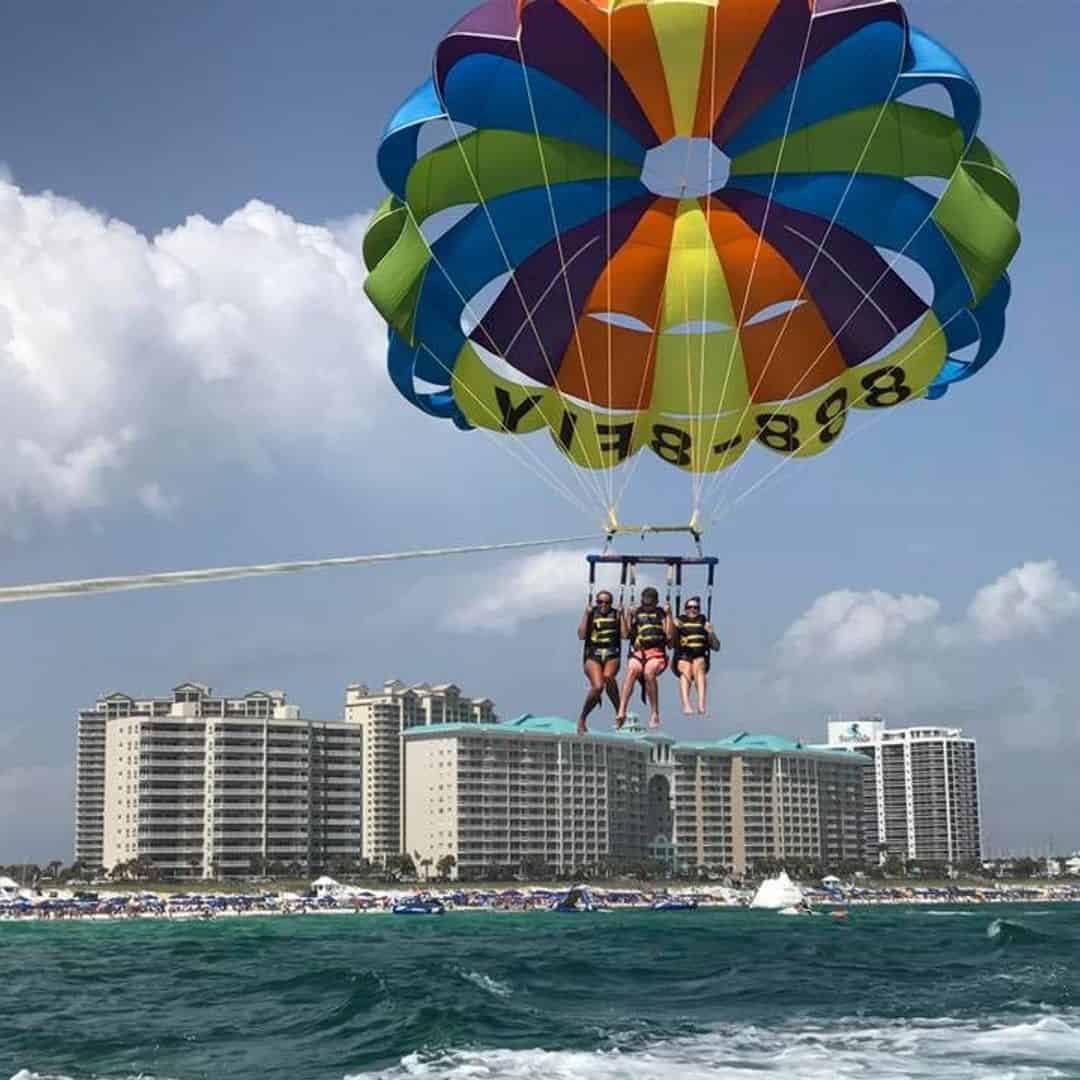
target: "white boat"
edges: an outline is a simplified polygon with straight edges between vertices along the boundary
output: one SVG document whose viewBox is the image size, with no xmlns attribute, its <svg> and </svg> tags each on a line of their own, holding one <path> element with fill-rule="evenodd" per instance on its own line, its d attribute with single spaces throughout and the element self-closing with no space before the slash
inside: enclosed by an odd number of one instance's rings
<svg viewBox="0 0 1080 1080">
<path fill-rule="evenodd" d="M 778 876 L 765 880 L 758 889 L 750 904 L 750 908 L 779 911 L 799 905 L 803 900 L 803 892 L 789 877 L 786 872 L 782 871 Z"/>
</svg>

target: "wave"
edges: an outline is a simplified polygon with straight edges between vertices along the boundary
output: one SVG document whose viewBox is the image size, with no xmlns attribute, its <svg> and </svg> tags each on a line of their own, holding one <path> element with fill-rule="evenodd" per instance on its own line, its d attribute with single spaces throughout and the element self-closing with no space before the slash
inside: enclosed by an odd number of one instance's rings
<svg viewBox="0 0 1080 1080">
<path fill-rule="evenodd" d="M 1002 918 L 997 918 L 990 923 L 987 929 L 987 937 L 997 946 L 1002 946 L 1022 944 L 1031 945 L 1047 943 L 1055 939 L 1051 935 L 1038 931 L 1026 926 L 1022 923 Z"/>
<path fill-rule="evenodd" d="M 989 1027 L 946 1020 L 873 1025 L 855 1019 L 834 1028 L 791 1026 L 775 1031 L 752 1027 L 733 1027 L 687 1038 L 659 1041 L 627 1051 L 616 1046 L 597 1051 L 525 1049 L 460 1049 L 438 1054 L 410 1054 L 389 1070 L 349 1075 L 345 1080 L 468 1080 L 580 1080 L 701 1080 L 815 1080 L 901 1076 L 909 1080 L 969 1080 L 974 1075 L 1046 1080 L 1068 1076 L 1057 1066 L 1080 1062 L 1080 1019 L 1071 1024 L 1062 1017 L 1043 1017 L 1035 1020 Z"/>
<path fill-rule="evenodd" d="M 497 997 L 504 998 L 509 997 L 513 991 L 509 985 L 480 972 L 463 970 L 458 972 L 462 978 L 483 990 Z"/>
</svg>

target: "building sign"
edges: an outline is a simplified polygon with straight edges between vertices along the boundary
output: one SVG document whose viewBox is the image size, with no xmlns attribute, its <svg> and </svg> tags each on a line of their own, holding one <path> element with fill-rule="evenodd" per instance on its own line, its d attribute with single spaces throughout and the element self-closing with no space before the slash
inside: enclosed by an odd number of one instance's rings
<svg viewBox="0 0 1080 1080">
<path fill-rule="evenodd" d="M 872 745 L 879 741 L 880 735 L 884 728 L 884 720 L 876 719 L 863 719 L 853 722 L 834 720 L 828 721 L 828 744 L 836 746 L 858 747 Z"/>
</svg>

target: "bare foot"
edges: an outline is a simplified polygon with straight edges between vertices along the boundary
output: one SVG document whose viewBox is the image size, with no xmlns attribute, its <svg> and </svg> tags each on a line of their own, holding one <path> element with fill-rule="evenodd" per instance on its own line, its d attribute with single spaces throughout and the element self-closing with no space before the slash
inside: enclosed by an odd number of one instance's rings
<svg viewBox="0 0 1080 1080">
<path fill-rule="evenodd" d="M 578 718 L 576 732 L 579 736 L 588 732 L 586 720 L 583 716 Z"/>
<path fill-rule="evenodd" d="M 707 715 L 707 711 L 705 707 L 698 707 L 697 713 L 702 716 Z"/>
<path fill-rule="evenodd" d="M 693 715 L 694 711 L 689 705 L 683 707 L 683 715 Z"/>
<path fill-rule="evenodd" d="M 658 715 L 654 715 L 649 718 L 648 725 L 649 729 L 659 729 L 660 725 L 660 719 Z"/>
<path fill-rule="evenodd" d="M 623 726 L 627 717 L 616 715 L 615 720 L 615 729 L 620 730 Z"/>
</svg>

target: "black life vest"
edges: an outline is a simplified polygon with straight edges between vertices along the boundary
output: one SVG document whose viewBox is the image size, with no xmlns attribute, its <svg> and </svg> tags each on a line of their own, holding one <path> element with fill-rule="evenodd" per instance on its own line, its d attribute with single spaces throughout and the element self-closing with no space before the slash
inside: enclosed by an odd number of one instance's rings
<svg viewBox="0 0 1080 1080">
<path fill-rule="evenodd" d="M 664 626 L 665 618 L 665 612 L 658 607 L 650 610 L 638 609 L 634 616 L 631 637 L 634 649 L 640 651 L 651 649 L 664 649 L 667 643 L 667 637 Z"/>
<path fill-rule="evenodd" d="M 589 651 L 599 651 L 613 653 L 618 653 L 621 647 L 620 614 L 614 607 L 609 607 L 606 613 L 598 607 L 594 607 L 590 614 L 588 630 L 586 637 L 586 646 Z"/>
<path fill-rule="evenodd" d="M 699 657 L 706 656 L 710 649 L 710 636 L 706 629 L 707 619 L 700 614 L 694 617 L 683 615 L 677 619 L 678 641 L 678 651 L 680 655 L 691 657 Z"/>
</svg>

